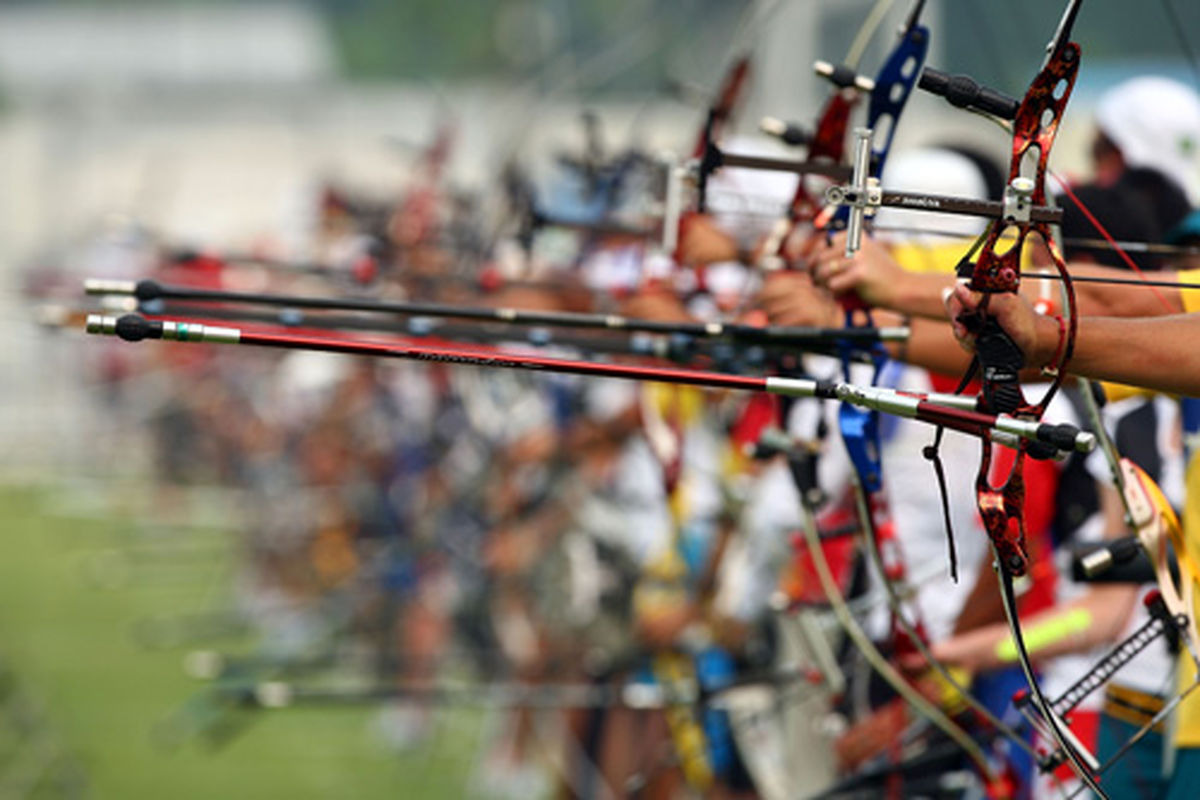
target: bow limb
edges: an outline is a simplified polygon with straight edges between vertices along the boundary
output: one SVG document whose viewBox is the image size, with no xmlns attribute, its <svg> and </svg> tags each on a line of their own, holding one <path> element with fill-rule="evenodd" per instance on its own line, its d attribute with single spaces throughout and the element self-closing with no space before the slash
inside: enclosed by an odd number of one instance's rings
<svg viewBox="0 0 1200 800">
<path fill-rule="evenodd" d="M 989 786 L 996 783 L 997 777 L 978 743 L 918 690 L 888 662 L 853 616 L 825 558 L 812 507 L 806 502 L 802 502 L 802 532 L 811 555 L 816 574 L 836 619 L 848 637 L 879 676 L 887 683 L 914 709 L 944 733 L 962 749 Z"/>
<path fill-rule="evenodd" d="M 989 710 L 984 704 L 977 700 L 945 664 L 934 656 L 924 636 L 908 618 L 904 611 L 902 600 L 882 560 L 876 528 L 870 510 L 868 498 L 856 476 L 854 483 L 856 502 L 863 532 L 867 540 L 868 557 L 881 580 L 887 602 L 896 622 L 931 669 L 935 671 L 943 682 L 955 691 L 964 703 L 1002 735 L 1037 760 L 1036 749 L 1014 729 Z"/>
<path fill-rule="evenodd" d="M 1142 738 L 1170 714 L 1184 698 L 1200 686 L 1200 633 L 1198 629 L 1194 601 L 1195 589 L 1200 580 L 1200 570 L 1187 547 L 1179 520 L 1156 482 L 1130 459 L 1121 456 L 1106 428 L 1093 384 L 1084 380 L 1084 405 L 1097 437 L 1098 443 L 1108 462 L 1113 482 L 1124 507 L 1128 524 L 1133 528 L 1138 543 L 1146 553 L 1154 570 L 1159 594 L 1171 621 L 1163 626 L 1164 634 L 1182 637 L 1194 670 L 1193 680 L 1147 722 L 1097 770 L 1102 773 L 1121 758 Z M 1174 551 L 1179 570 L 1178 578 L 1171 572 L 1170 551 Z M 1125 642 L 1114 647 L 1113 653 L 1119 653 Z M 1130 638 L 1138 637 L 1136 631 Z"/>
<path fill-rule="evenodd" d="M 710 145 L 715 142 L 732 116 L 745 91 L 751 72 L 751 63 L 749 55 L 741 55 L 732 62 L 708 111 L 703 125 L 692 151 L 692 158 L 701 159 Z"/>
<path fill-rule="evenodd" d="M 1160 592 L 1170 612 L 1186 620 L 1186 631 L 1193 660 L 1200 672 L 1200 658 L 1194 650 L 1200 644 L 1193 600 L 1196 583 L 1200 580 L 1200 570 L 1188 551 L 1180 522 L 1157 484 L 1139 467 L 1127 458 L 1123 458 L 1120 465 L 1124 478 L 1123 495 L 1139 541 L 1153 564 Z M 1169 556 L 1173 548 L 1181 571 L 1178 581 L 1171 574 Z"/>
<path fill-rule="evenodd" d="M 900 116 L 921 72 L 928 52 L 929 31 L 918 22 L 925 0 L 917 0 L 897 43 L 876 76 L 870 98 L 867 129 L 857 131 L 859 142 L 855 160 L 855 184 L 866 184 L 868 170 L 877 178 L 887 158 Z M 850 455 L 857 478 L 855 489 L 864 526 L 872 524 L 864 493 L 881 497 L 881 450 L 879 434 L 879 412 L 843 405 L 839 410 L 839 422 L 843 441 Z M 855 294 L 841 298 L 847 330 L 872 324 L 869 308 Z M 857 234 L 851 233 L 847 241 L 847 256 L 857 249 L 862 230 L 863 210 L 840 206 L 833 220 L 836 225 L 850 224 Z M 887 360 L 887 354 L 880 346 L 870 352 L 875 365 L 871 384 L 876 385 Z M 842 366 L 845 379 L 850 380 L 851 349 L 842 348 Z M 872 145 L 872 132 L 882 125 L 885 129 L 878 142 Z"/>
<path fill-rule="evenodd" d="M 843 163 L 845 156 L 845 148 L 850 116 L 860 100 L 862 87 L 851 78 L 869 42 L 893 5 L 894 0 L 877 0 L 860 27 L 840 68 L 825 65 L 821 67 L 839 87 L 829 96 L 810 135 L 805 136 L 808 141 L 807 160 Z M 894 123 L 921 71 L 928 40 L 928 31 L 916 23 L 925 0 L 918 0 L 899 45 L 887 61 L 880 75 L 902 77 L 910 81 L 908 88 L 896 94 L 893 102 L 883 99 L 878 81 L 872 91 L 871 115 L 890 114 Z M 821 201 L 809 191 L 805 177 L 801 176 L 789 207 L 787 217 L 781 220 L 761 251 L 766 257 L 778 261 L 788 241 L 800 225 L 816 218 L 821 208 Z M 920 31 L 918 60 L 904 68 L 908 61 L 907 43 L 914 29 Z M 897 54 L 905 49 L 905 57 L 897 60 Z M 888 91 L 895 84 L 888 79 Z"/>
<path fill-rule="evenodd" d="M 708 180 L 713 169 L 712 163 L 718 152 L 717 142 L 745 91 L 751 72 L 750 56 L 742 56 L 732 63 L 713 102 L 708 111 L 692 151 L 692 160 L 699 163 L 699 169 L 696 186 L 696 213 L 707 213 Z M 683 230 L 693 213 L 681 213 L 678 222 L 678 238 L 682 238 Z M 676 262 L 680 262 L 680 255 L 677 251 L 673 256 Z"/>
<path fill-rule="evenodd" d="M 1107 461 L 1112 479 L 1125 511 L 1126 519 L 1153 566 L 1160 591 L 1169 611 L 1186 619 L 1186 631 L 1192 649 L 1200 646 L 1200 629 L 1197 625 L 1193 596 L 1195 587 L 1200 581 L 1200 569 L 1188 552 L 1180 522 L 1157 483 L 1130 459 L 1121 456 L 1105 425 L 1097 397 L 1098 385 L 1090 381 L 1081 381 L 1084 406 L 1097 438 L 1097 442 Z M 1170 552 L 1173 548 L 1180 571 L 1178 581 L 1170 572 Z M 1200 657 L 1192 653 L 1200 672 Z"/>
</svg>

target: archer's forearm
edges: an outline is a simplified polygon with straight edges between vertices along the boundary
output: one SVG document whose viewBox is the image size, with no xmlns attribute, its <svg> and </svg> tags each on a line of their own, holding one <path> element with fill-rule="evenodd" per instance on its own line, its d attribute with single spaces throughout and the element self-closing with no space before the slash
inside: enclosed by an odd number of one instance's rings
<svg viewBox="0 0 1200 800">
<path fill-rule="evenodd" d="M 888 345 L 889 354 L 892 358 L 939 373 L 949 375 L 962 375 L 967 370 L 971 358 L 956 341 L 949 326 L 945 320 L 945 310 L 943 305 L 941 318 L 936 319 L 914 318 L 886 315 L 878 315 L 876 322 L 881 325 L 907 325 L 910 329 L 910 337 L 907 342 L 892 343 Z"/>
<path fill-rule="evenodd" d="M 1096 283 L 1078 281 L 1074 283 L 1078 313 L 1082 316 L 1145 317 L 1184 313 L 1182 294 L 1179 289 L 1159 287 L 1154 288 L 1112 283 Z M 1068 269 L 1074 277 L 1112 278 L 1126 280 L 1135 276 L 1127 270 L 1072 263 Z M 1148 277 L 1152 279 L 1168 281 L 1179 281 L 1179 274 L 1175 272 L 1153 272 Z"/>
<path fill-rule="evenodd" d="M 949 273 L 925 273 L 903 272 L 903 279 L 897 281 L 887 298 L 887 307 L 902 314 L 933 320 L 944 321 L 946 314 L 944 300 L 945 290 L 953 287 L 956 279 L 954 275 Z"/>
<path fill-rule="evenodd" d="M 1192 395 L 1200 395 L 1200 348 L 1195 344 L 1200 337 L 1200 314 L 1184 314 L 1151 318 L 1124 319 L 1109 317 L 1086 317 L 1080 320 L 1074 353 L 1068 369 L 1074 374 L 1134 385 L 1166 393 Z M 1056 320 L 1042 318 L 1037 321 L 1037 348 L 1040 358 L 1032 363 L 1045 363 L 1053 357 L 1059 335 Z"/>
<path fill-rule="evenodd" d="M 1084 595 L 1071 603 L 1033 616 L 1022 621 L 1024 640 L 1034 661 L 1085 651 L 1116 639 L 1123 628 L 1136 601 L 1139 587 L 1127 585 L 1094 586 Z M 953 637 L 935 645 L 935 656 L 974 671 L 990 670 L 1017 663 L 1017 650 L 1007 623 L 994 623 Z"/>
</svg>

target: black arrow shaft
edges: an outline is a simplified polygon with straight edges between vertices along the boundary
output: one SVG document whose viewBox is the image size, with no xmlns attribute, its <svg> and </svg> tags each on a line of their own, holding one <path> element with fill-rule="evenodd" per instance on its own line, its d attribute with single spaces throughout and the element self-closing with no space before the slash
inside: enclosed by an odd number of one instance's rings
<svg viewBox="0 0 1200 800">
<path fill-rule="evenodd" d="M 378 300 L 373 298 L 322 297 L 231 291 L 164 285 L 145 280 L 137 283 L 118 281 L 89 281 L 84 285 L 89 294 L 119 294 L 132 295 L 142 302 L 161 300 L 180 300 L 209 303 L 240 303 L 281 307 L 336 311 L 355 311 L 415 316 L 452 318 L 520 325 L 596 329 L 663 334 L 680 334 L 701 338 L 728 338 L 745 342 L 787 344 L 797 344 L 841 341 L 867 344 L 882 341 L 900 341 L 908 339 L 908 330 L 903 328 L 862 328 L 758 327 L 740 324 L 680 322 L 639 319 L 605 314 L 474 307 L 437 303 L 424 303 Z"/>
</svg>

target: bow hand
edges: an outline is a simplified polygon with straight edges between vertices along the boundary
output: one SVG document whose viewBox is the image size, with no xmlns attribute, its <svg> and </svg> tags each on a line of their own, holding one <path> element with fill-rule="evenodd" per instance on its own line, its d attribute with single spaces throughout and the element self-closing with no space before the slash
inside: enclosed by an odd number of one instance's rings
<svg viewBox="0 0 1200 800">
<path fill-rule="evenodd" d="M 1035 365 L 1050 362 L 1058 345 L 1059 333 L 1057 321 L 1037 313 L 1030 302 L 1020 295 L 1010 294 L 983 295 L 972 291 L 967 285 L 959 284 L 946 297 L 946 308 L 955 337 L 966 351 L 981 354 L 981 364 L 986 371 L 990 365 L 983 359 L 990 358 L 998 371 L 1008 359 L 1015 365 L 1018 355 L 1023 360 L 1018 369 L 1030 364 Z M 1011 409 L 994 407 L 993 411 L 1011 414 Z M 985 345 L 980 341 L 986 337 L 993 337 Z"/>
</svg>

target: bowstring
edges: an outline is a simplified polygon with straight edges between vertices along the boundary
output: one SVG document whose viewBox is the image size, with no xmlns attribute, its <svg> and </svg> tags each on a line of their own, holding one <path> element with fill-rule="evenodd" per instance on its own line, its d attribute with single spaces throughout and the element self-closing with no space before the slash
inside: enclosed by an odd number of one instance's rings
<svg viewBox="0 0 1200 800">
<path fill-rule="evenodd" d="M 877 0 L 868 14 L 850 46 L 845 61 L 845 66 L 856 70 L 866 50 L 880 25 L 890 10 L 895 0 Z"/>
<path fill-rule="evenodd" d="M 1056 171 L 1047 168 L 1047 174 L 1057 183 L 1064 193 L 1076 206 L 1114 252 L 1138 277 L 1139 281 L 1153 292 L 1168 314 L 1173 314 L 1174 310 L 1164 296 L 1158 289 L 1159 282 L 1152 282 L 1105 226 L 1090 209 L 1073 191 L 1068 180 Z M 1012 133 L 1012 126 L 1005 120 L 981 112 L 981 115 L 991 120 L 1006 132 Z M 1060 234 L 1059 241 L 1065 241 Z"/>
<path fill-rule="evenodd" d="M 1173 309 L 1157 287 L 1147 282 L 1149 280 L 1142 269 L 1138 267 L 1134 260 L 1117 242 L 1107 229 L 1074 192 L 1067 181 L 1056 173 L 1051 172 L 1051 176 L 1057 181 L 1064 193 L 1078 208 L 1087 220 L 1097 231 L 1109 245 L 1116 254 L 1138 277 L 1154 294 L 1169 315 L 1173 313 Z"/>
</svg>

